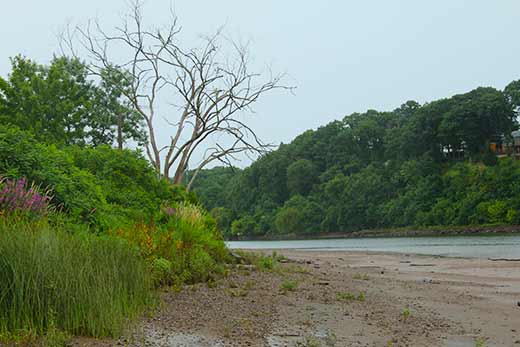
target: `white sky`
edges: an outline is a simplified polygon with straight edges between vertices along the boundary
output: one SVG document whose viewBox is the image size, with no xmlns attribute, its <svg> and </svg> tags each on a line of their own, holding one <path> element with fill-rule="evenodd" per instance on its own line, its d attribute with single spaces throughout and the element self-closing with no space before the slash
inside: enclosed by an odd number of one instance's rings
<svg viewBox="0 0 520 347">
<path fill-rule="evenodd" d="M 175 0 L 173 5 L 186 34 L 190 35 L 210 33 L 223 24 L 231 35 L 251 40 L 252 55 L 258 67 L 267 62 L 280 71 L 287 71 L 297 88 L 294 95 L 279 93 L 261 100 L 250 123 L 264 140 L 274 143 L 288 142 L 306 129 L 314 128 L 353 112 L 362 112 L 370 108 L 390 110 L 411 99 L 423 102 L 467 91 L 478 86 L 491 86 L 502 89 L 509 82 L 520 77 L 520 0 L 438 0 L 434 1 L 400 0 L 359 1 L 343 0 L 264 0 L 260 1 L 228 0 Z M 4 1 L 0 13 L 0 35 L 2 39 L 0 59 L 0 75 L 5 76 L 9 71 L 9 57 L 20 53 L 45 64 L 58 50 L 57 34 L 70 22 L 82 22 L 97 16 L 105 27 L 113 27 L 119 23 L 120 16 L 126 9 L 126 0 L 45 0 Z M 165 22 L 171 0 L 147 0 L 144 19 L 158 25 Z M 165 126 L 159 136 L 166 142 L 169 133 Z"/>
</svg>

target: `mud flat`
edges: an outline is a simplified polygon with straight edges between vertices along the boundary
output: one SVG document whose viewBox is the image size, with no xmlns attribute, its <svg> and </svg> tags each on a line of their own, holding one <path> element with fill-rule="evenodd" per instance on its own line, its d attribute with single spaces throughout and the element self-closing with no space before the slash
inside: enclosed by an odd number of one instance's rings
<svg viewBox="0 0 520 347">
<path fill-rule="evenodd" d="M 74 346 L 192 346 L 197 347 L 230 346 L 370 346 L 451 347 L 500 346 L 509 347 L 520 346 L 520 261 L 464 259 L 414 255 L 367 252 L 277 250 L 286 260 L 272 271 L 262 271 L 246 268 L 236 269 L 227 277 L 210 286 L 205 285 L 187 286 L 182 292 L 164 291 L 162 295 L 162 308 L 157 314 L 144 320 L 130 336 L 117 341 L 75 340 Z"/>
</svg>

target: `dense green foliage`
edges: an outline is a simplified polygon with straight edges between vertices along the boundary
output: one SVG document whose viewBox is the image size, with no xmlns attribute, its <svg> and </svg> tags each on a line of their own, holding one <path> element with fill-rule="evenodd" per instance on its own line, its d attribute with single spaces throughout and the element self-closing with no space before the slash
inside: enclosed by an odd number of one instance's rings
<svg viewBox="0 0 520 347">
<path fill-rule="evenodd" d="M 97 336 L 118 336 L 131 319 L 144 311 L 152 301 L 155 287 L 163 285 L 179 286 L 183 284 L 209 280 L 224 273 L 223 263 L 228 260 L 228 253 L 215 219 L 200 207 L 195 195 L 161 177 L 138 150 L 122 149 L 124 140 L 143 141 L 138 119 L 129 105 L 120 102 L 120 93 L 125 87 L 122 72 L 111 68 L 105 70 L 99 84 L 87 78 L 87 67 L 75 59 L 55 58 L 49 66 L 42 66 L 24 58 L 13 58 L 13 69 L 7 79 L 0 78 L 0 344 L 7 338 L 49 334 L 83 334 Z"/>
<path fill-rule="evenodd" d="M 369 111 L 353 114 L 314 130 L 306 131 L 289 144 L 283 144 L 275 151 L 263 156 L 245 170 L 217 168 L 201 172 L 193 188 L 229 237 L 328 232 L 345 232 L 363 229 L 410 226 L 457 225 L 493 223 L 520 223 L 519 181 L 520 177 L 520 162 L 507 158 L 498 159 L 489 149 L 490 143 L 504 143 L 510 141 L 511 132 L 515 130 L 518 113 L 520 82 L 513 82 L 503 91 L 490 88 L 478 88 L 467 93 L 421 105 L 411 100 L 392 112 Z"/>
<path fill-rule="evenodd" d="M 121 144 L 127 140 L 142 142 L 146 137 L 142 129 L 142 123 L 138 115 L 127 103 L 123 102 L 121 96 L 125 86 L 119 70 L 113 68 L 105 69 L 100 82 L 96 83 L 89 78 L 87 66 L 78 60 L 65 57 L 54 58 L 49 66 L 40 65 L 24 57 L 18 56 L 11 60 L 12 70 L 7 79 L 0 78 L 0 124 L 10 124 L 31 132 L 39 142 L 62 144 L 90 144 L 95 145 L 112 144 L 117 140 Z"/>
<path fill-rule="evenodd" d="M 132 223 L 141 220 L 149 220 L 157 214 L 162 201 L 173 197 L 174 188 L 165 181 L 158 180 L 155 172 L 146 160 L 137 152 L 128 150 L 119 151 L 108 147 L 84 148 L 75 146 L 57 147 L 56 145 L 39 143 L 29 134 L 16 128 L 0 126 L 0 174 L 11 177 L 24 177 L 40 186 L 53 188 L 53 201 L 67 212 L 67 215 L 77 221 L 91 225 L 98 231 L 104 231 L 122 224 Z"/>
</svg>

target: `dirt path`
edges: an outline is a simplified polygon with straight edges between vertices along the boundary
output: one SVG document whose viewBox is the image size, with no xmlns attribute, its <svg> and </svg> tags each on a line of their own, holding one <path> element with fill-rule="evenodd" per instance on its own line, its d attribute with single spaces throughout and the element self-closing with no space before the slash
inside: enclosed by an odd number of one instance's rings
<svg viewBox="0 0 520 347">
<path fill-rule="evenodd" d="M 166 292 L 162 295 L 164 304 L 160 312 L 152 318 L 148 318 L 131 337 L 117 341 L 75 341 L 76 346 L 111 346 L 115 344 L 135 346 L 190 346 L 197 347 L 230 346 L 304 346 L 308 347 L 329 346 L 433 347 L 437 346 L 458 347 L 520 346 L 520 262 L 459 259 L 397 254 L 342 252 L 316 252 L 288 250 L 279 252 L 288 257 L 289 262 L 282 264 L 272 272 L 263 272 L 246 269 L 234 270 L 231 275 L 212 286 L 202 285 L 187 287 L 180 293 Z"/>
</svg>

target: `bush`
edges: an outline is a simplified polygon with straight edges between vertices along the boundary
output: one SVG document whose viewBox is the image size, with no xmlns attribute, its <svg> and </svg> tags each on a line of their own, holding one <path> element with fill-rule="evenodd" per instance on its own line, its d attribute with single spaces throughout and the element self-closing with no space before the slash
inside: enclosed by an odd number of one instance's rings
<svg viewBox="0 0 520 347">
<path fill-rule="evenodd" d="M 130 228 L 123 228 L 116 231 L 116 235 L 127 240 L 132 244 L 137 246 L 144 258 L 151 262 L 155 268 L 164 261 L 169 261 L 171 265 L 170 270 L 171 282 L 182 282 L 191 283 L 205 281 L 221 271 L 220 264 L 227 260 L 228 252 L 221 235 L 217 229 L 215 220 L 199 207 L 188 203 L 183 202 L 167 206 L 163 206 L 160 218 L 161 224 L 137 224 Z M 165 276 L 164 272 L 161 276 Z"/>
<path fill-rule="evenodd" d="M 60 206 L 74 222 L 89 225 L 93 231 L 102 232 L 124 226 L 128 227 L 138 222 L 154 220 L 160 212 L 159 206 L 166 200 L 177 202 L 186 200 L 196 202 L 194 194 L 186 193 L 183 188 L 174 186 L 165 180 L 159 179 L 147 160 L 138 152 L 127 150 L 121 151 L 104 146 L 93 148 L 84 148 L 72 146 L 61 148 L 51 145 L 37 143 L 30 134 L 13 127 L 0 126 L 0 174 L 10 178 L 25 178 L 39 186 L 48 187 L 53 190 L 53 203 Z"/>
<path fill-rule="evenodd" d="M 128 246 L 127 242 L 118 239 L 92 236 L 87 234 L 74 235 L 61 230 L 53 230 L 47 225 L 12 221 L 3 217 L 0 221 L 0 300 L 0 334 L 19 331 L 32 331 L 43 336 L 50 327 L 74 334 L 101 336 L 117 336 L 126 324 L 128 319 L 134 317 L 152 302 L 151 287 L 151 280 L 147 266 L 137 252 Z"/>
</svg>

